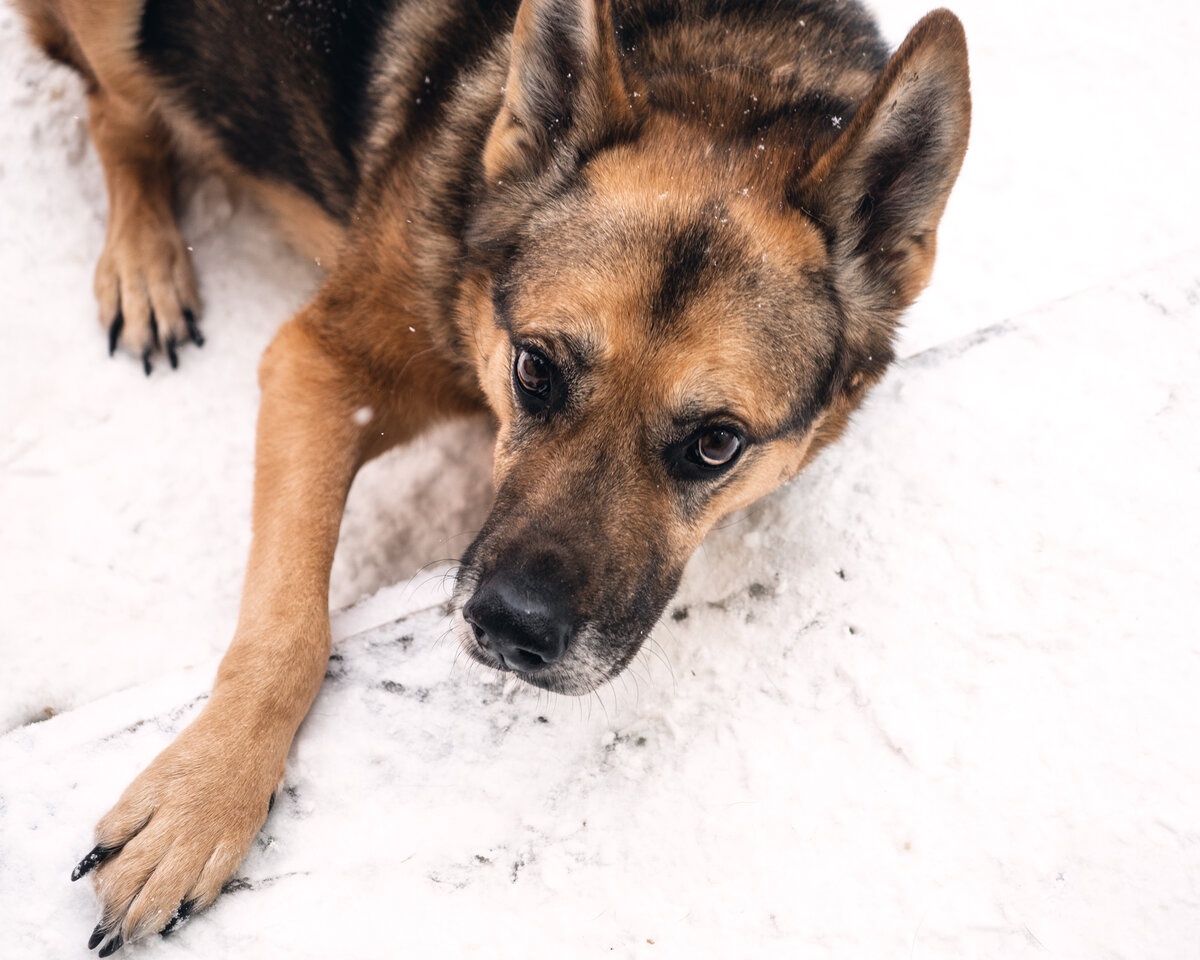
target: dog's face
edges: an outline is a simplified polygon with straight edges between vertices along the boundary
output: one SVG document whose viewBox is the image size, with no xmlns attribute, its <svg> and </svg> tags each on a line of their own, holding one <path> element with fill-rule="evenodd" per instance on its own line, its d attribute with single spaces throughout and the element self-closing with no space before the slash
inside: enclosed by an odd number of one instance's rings
<svg viewBox="0 0 1200 960">
<path fill-rule="evenodd" d="M 847 415 L 890 362 L 893 321 L 924 281 L 932 262 L 932 234 L 966 142 L 944 134 L 932 158 L 915 151 L 897 172 L 896 149 L 912 147 L 910 132 L 862 122 L 853 134 L 866 146 L 834 159 L 833 172 L 809 184 L 785 125 L 747 140 L 715 141 L 709 128 L 670 111 L 629 108 L 634 79 L 605 72 L 606 7 L 584 3 L 570 6 L 598 17 L 593 32 L 559 16 L 553 29 L 584 49 L 569 62 L 620 89 L 570 88 L 577 103 L 619 105 L 614 118 L 591 118 L 588 135 L 608 124 L 609 141 L 600 149 L 534 136 L 547 98 L 529 98 L 556 75 L 537 58 L 547 39 L 519 19 L 507 99 L 485 155 L 490 193 L 476 225 L 475 240 L 493 256 L 478 284 L 472 332 L 478 376 L 499 424 L 495 453 L 496 504 L 464 559 L 456 599 L 470 633 L 464 638 L 473 657 L 548 689 L 581 694 L 618 674 L 631 659 L 671 598 L 690 554 L 717 521 L 793 477 L 817 448 L 838 435 Z M 919 200 L 903 223 L 862 210 L 863 183 L 884 201 L 898 182 Z M 554 110 L 569 110 L 570 98 L 558 97 Z M 926 167 L 923 179 L 910 176 L 913 165 Z"/>
</svg>

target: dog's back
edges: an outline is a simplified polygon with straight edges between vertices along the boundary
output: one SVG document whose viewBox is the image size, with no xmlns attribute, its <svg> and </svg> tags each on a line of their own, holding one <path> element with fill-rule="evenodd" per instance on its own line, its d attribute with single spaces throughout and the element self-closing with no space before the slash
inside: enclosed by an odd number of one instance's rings
<svg viewBox="0 0 1200 960">
<path fill-rule="evenodd" d="M 126 55 L 151 76 L 167 120 L 180 113 L 216 140 L 225 156 L 250 175 L 294 187 L 336 221 L 347 218 L 365 171 L 379 164 L 381 150 L 404 153 L 428 144 L 430 133 L 448 134 L 447 116 L 498 103 L 517 0 L 370 0 L 366 2 L 247 4 L 232 0 L 148 0 L 142 5 L 125 0 L 123 17 L 137 20 Z M 627 0 L 614 5 L 614 24 L 628 67 L 650 79 L 649 96 L 660 106 L 705 117 L 721 139 L 785 122 L 818 154 L 848 123 L 856 106 L 886 62 L 887 51 L 870 19 L 856 3 Z M 86 59 L 45 0 L 24 0 L 47 26 L 38 36 L 53 54 L 87 70 Z M 748 73 L 767 73 L 778 98 L 770 105 L 743 96 Z M 477 160 L 478 148 L 457 150 L 464 164 Z"/>
</svg>

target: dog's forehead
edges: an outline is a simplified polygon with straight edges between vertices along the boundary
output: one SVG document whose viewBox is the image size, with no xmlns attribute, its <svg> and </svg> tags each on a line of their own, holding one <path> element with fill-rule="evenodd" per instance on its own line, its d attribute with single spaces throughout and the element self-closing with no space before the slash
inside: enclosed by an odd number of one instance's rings
<svg viewBox="0 0 1200 960">
<path fill-rule="evenodd" d="M 833 350 L 834 329 L 825 288 L 826 250 L 821 235 L 809 221 L 776 202 L 763 178 L 739 177 L 737 168 L 714 169 L 699 156 L 668 163 L 649 151 L 617 151 L 588 165 L 586 187 L 561 201 L 531 228 L 535 242 L 520 266 L 519 309 L 512 319 L 516 337 L 567 339 L 608 371 L 610 381 L 629 379 L 628 387 L 670 409 L 722 409 L 761 422 L 776 422 L 796 401 L 795 395 Z"/>
<path fill-rule="evenodd" d="M 759 302 L 779 306 L 802 306 L 811 277 L 828 265 L 824 237 L 811 221 L 784 202 L 787 160 L 746 146 L 735 149 L 681 137 L 670 151 L 660 144 L 662 137 L 605 151 L 586 162 L 575 185 L 539 211 L 529 226 L 530 256 L 527 279 L 539 286 L 539 296 L 553 298 L 558 294 L 587 305 L 591 315 L 620 317 L 610 335 L 627 332 L 636 337 L 661 338 L 707 322 L 715 312 L 729 323 L 743 322 L 751 334 L 762 327 Z"/>
</svg>

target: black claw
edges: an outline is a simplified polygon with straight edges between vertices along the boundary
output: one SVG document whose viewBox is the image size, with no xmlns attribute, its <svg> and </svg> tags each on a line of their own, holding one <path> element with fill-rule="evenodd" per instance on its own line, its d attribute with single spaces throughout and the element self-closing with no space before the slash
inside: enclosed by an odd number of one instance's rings
<svg viewBox="0 0 1200 960">
<path fill-rule="evenodd" d="M 71 876 L 72 882 L 79 880 L 97 866 L 119 851 L 120 847 L 106 847 L 102 845 L 96 845 L 79 863 L 73 870 Z"/>
<path fill-rule="evenodd" d="M 195 908 L 196 901 L 193 899 L 182 901 L 165 926 L 160 932 L 160 936 L 165 937 L 168 935 L 189 917 Z"/>
<path fill-rule="evenodd" d="M 120 934 L 117 934 L 99 951 L 98 956 L 102 958 L 107 957 L 119 950 L 123 944 L 123 940 Z"/>
<path fill-rule="evenodd" d="M 176 350 L 176 342 L 173 336 L 169 336 L 166 342 L 166 351 L 171 368 L 178 369 L 178 358 Z"/>
<path fill-rule="evenodd" d="M 103 922 L 97 924 L 87 943 L 87 948 L 90 950 L 95 948 L 104 938 L 107 934 L 108 930 L 104 927 Z"/>
<path fill-rule="evenodd" d="M 151 347 L 149 346 L 144 348 L 142 355 L 143 368 L 146 376 L 150 376 L 152 370 L 152 366 L 150 361 L 151 351 Z"/>
<path fill-rule="evenodd" d="M 189 309 L 184 309 L 183 314 L 184 320 L 190 337 L 196 345 L 202 347 L 205 341 L 198 327 L 197 321 L 193 311 Z"/>
<path fill-rule="evenodd" d="M 108 332 L 108 344 L 110 357 L 114 355 L 124 323 L 123 313 L 119 309 L 109 329 Z"/>
<path fill-rule="evenodd" d="M 157 326 L 156 316 L 153 310 L 151 310 L 149 323 L 152 336 L 152 343 L 155 349 L 157 349 L 161 347 L 158 325 Z"/>
</svg>

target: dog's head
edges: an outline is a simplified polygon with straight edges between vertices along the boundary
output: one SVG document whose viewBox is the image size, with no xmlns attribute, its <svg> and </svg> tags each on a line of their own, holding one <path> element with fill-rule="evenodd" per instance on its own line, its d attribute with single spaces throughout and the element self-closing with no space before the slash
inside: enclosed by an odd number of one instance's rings
<svg viewBox="0 0 1200 960">
<path fill-rule="evenodd" d="M 617 674 L 631 659 L 671 598 L 689 555 L 719 518 L 777 488 L 841 431 L 849 413 L 888 366 L 897 316 L 917 295 L 932 269 L 936 228 L 965 151 L 970 109 L 965 41 L 959 21 L 943 10 L 922 19 L 883 71 L 835 78 L 853 100 L 840 118 L 800 104 L 788 62 L 700 75 L 656 77 L 625 56 L 603 0 L 525 0 L 518 15 L 504 99 L 483 154 L 487 191 L 468 235 L 476 269 L 470 332 L 479 379 L 500 425 L 495 452 L 496 502 L 485 526 L 464 557 L 456 598 L 471 655 L 547 689 L 582 694 Z"/>
</svg>

